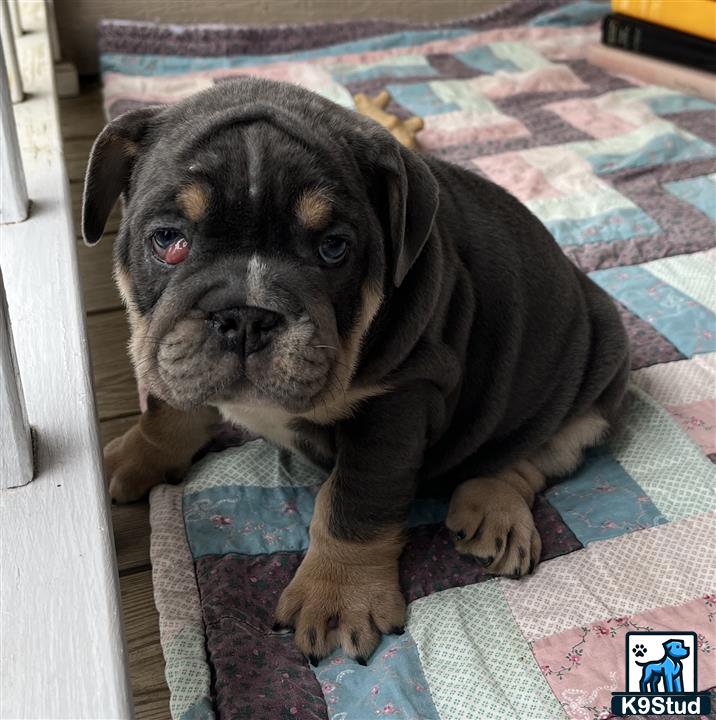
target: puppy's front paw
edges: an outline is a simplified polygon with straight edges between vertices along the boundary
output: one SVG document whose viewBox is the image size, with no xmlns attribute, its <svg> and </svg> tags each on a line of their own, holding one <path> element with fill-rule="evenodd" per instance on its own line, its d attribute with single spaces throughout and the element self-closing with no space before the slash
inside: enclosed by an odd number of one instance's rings
<svg viewBox="0 0 716 720">
<path fill-rule="evenodd" d="M 539 561 L 541 550 L 541 539 L 535 526 L 532 511 L 523 497 L 505 481 L 486 477 L 465 481 L 455 491 L 451 499 L 446 521 L 446 525 L 453 535 L 456 549 L 461 553 L 473 555 L 492 573 L 517 578 L 533 571 Z"/>
<path fill-rule="evenodd" d="M 135 425 L 124 435 L 109 442 L 104 449 L 104 458 L 105 472 L 109 487 L 109 493 L 112 500 L 118 503 L 128 503 L 141 499 L 156 485 L 164 482 L 177 480 L 184 472 L 186 468 L 171 463 L 157 446 L 151 444 L 142 434 L 138 425 Z"/>
<path fill-rule="evenodd" d="M 346 653 L 365 665 L 381 639 L 381 634 L 403 634 L 405 618 L 405 602 L 399 587 L 397 560 L 389 565 L 375 566 L 339 561 L 311 548 L 293 579 L 280 598 L 276 613 L 276 629 L 294 627 L 296 645 L 314 665 L 340 645 Z"/>
</svg>

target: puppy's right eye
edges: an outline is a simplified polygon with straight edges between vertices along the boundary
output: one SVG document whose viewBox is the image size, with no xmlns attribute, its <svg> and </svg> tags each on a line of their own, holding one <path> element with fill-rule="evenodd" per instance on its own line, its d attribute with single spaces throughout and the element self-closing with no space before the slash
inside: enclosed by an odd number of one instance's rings
<svg viewBox="0 0 716 720">
<path fill-rule="evenodd" d="M 319 254 L 322 260 L 328 265 L 337 265 L 342 261 L 346 254 L 348 247 L 348 242 L 345 237 L 338 235 L 328 235 L 319 247 Z"/>
<path fill-rule="evenodd" d="M 153 232 L 150 237 L 153 253 L 162 262 L 172 265 L 177 264 L 185 260 L 189 253 L 189 243 L 180 231 L 171 228 L 167 229 L 160 229 Z"/>
</svg>

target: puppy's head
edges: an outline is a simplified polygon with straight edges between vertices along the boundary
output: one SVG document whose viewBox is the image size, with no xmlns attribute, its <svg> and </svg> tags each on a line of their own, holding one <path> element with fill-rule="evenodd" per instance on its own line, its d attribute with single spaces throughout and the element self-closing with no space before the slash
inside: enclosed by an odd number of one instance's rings
<svg viewBox="0 0 716 720">
<path fill-rule="evenodd" d="M 346 390 L 354 379 L 362 341 L 386 296 L 399 286 L 424 247 L 437 206 L 437 184 L 424 162 L 372 122 L 295 86 L 256 80 L 225 83 L 171 107 L 144 108 L 125 114 L 108 125 L 95 142 L 87 172 L 83 212 L 83 234 L 88 245 L 98 242 L 111 209 L 121 194 L 125 211 L 115 247 L 115 274 L 129 311 L 132 330 L 130 349 L 137 374 L 151 393 L 183 409 L 206 403 L 238 402 L 272 405 L 297 414 L 311 409 L 328 392 Z"/>
</svg>

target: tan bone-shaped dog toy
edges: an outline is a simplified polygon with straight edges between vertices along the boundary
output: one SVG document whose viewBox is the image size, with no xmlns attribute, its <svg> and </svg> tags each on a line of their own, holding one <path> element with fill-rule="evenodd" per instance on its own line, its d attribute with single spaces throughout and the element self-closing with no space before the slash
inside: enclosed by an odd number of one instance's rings
<svg viewBox="0 0 716 720">
<path fill-rule="evenodd" d="M 362 92 L 354 96 L 355 108 L 361 113 L 375 120 L 380 124 L 388 129 L 399 142 L 405 146 L 413 149 L 417 148 L 416 134 L 424 127 L 424 120 L 417 116 L 413 116 L 404 121 L 394 114 L 385 112 L 385 107 L 391 102 L 391 97 L 387 90 L 383 90 L 376 97 L 370 97 Z"/>
</svg>

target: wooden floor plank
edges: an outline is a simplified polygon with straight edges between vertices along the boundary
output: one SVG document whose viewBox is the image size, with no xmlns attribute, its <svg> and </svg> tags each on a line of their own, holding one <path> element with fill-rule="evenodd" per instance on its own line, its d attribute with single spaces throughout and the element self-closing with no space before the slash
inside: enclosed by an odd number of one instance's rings
<svg viewBox="0 0 716 720">
<path fill-rule="evenodd" d="M 120 581 L 125 628 L 129 659 L 129 667 L 137 720 L 170 720 L 169 694 L 164 675 L 164 661 L 159 640 L 158 614 L 154 605 L 151 570 L 121 576 Z"/>
<path fill-rule="evenodd" d="M 69 180 L 73 182 L 83 182 L 85 177 L 85 172 L 90 152 L 94 139 L 93 137 L 71 138 L 64 137 L 63 140 L 63 147 L 67 171 Z"/>
<path fill-rule="evenodd" d="M 120 310 L 87 316 L 87 329 L 95 380 L 95 386 L 99 419 L 104 420 L 135 414 L 140 411 L 135 378 L 127 353 L 127 347 L 129 332 L 124 312 Z"/>
<path fill-rule="evenodd" d="M 120 574 L 144 568 L 145 570 L 150 564 L 150 556 L 149 551 L 150 543 L 149 507 L 148 500 L 124 505 L 112 505 L 112 519 L 118 566 Z"/>
<path fill-rule="evenodd" d="M 80 95 L 76 97 L 60 99 L 60 121 L 63 139 L 88 138 L 94 138 L 102 129 L 106 122 L 102 108 L 102 96 L 99 82 L 89 84 L 83 83 Z"/>
</svg>

